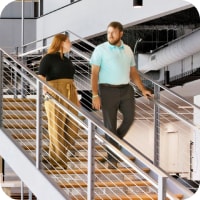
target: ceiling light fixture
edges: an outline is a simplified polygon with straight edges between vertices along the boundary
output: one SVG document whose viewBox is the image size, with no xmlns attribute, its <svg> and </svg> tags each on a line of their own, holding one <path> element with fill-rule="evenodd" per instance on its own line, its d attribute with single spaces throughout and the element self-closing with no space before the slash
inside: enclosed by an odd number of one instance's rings
<svg viewBox="0 0 200 200">
<path fill-rule="evenodd" d="M 139 8 L 143 6 L 143 0 L 133 0 L 133 7 L 135 8 Z"/>
</svg>

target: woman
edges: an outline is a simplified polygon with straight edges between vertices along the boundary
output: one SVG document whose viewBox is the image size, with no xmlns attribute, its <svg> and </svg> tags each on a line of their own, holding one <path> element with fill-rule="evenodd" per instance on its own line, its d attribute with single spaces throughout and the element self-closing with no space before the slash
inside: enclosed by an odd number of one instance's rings
<svg viewBox="0 0 200 200">
<path fill-rule="evenodd" d="M 39 77 L 43 80 L 48 82 L 48 84 L 57 90 L 65 96 L 75 104 L 79 106 L 78 96 L 76 90 L 73 79 L 74 78 L 75 68 L 72 63 L 70 59 L 64 56 L 64 54 L 69 52 L 71 47 L 71 43 L 68 36 L 64 34 L 55 35 L 46 55 L 42 59 L 40 63 L 39 72 Z M 67 149 L 69 146 L 74 144 L 74 140 L 78 130 L 77 124 L 68 116 L 50 99 L 45 100 L 45 108 L 47 115 L 48 122 L 49 140 L 50 138 L 49 155 L 51 164 L 55 167 L 61 168 L 67 168 L 66 164 L 67 160 L 66 156 L 67 154 Z M 62 99 L 57 96 L 51 91 L 44 88 L 44 93 L 48 93 L 55 99 L 76 115 L 78 114 L 74 109 L 65 103 L 64 103 Z"/>
</svg>

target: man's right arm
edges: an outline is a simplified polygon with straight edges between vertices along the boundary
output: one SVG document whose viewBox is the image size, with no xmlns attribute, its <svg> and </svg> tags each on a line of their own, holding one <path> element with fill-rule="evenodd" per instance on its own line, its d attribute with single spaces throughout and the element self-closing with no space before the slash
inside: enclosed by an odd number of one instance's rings
<svg viewBox="0 0 200 200">
<path fill-rule="evenodd" d="M 98 93 L 98 87 L 99 73 L 100 67 L 96 65 L 92 65 L 91 81 L 92 89 L 92 100 L 93 108 L 99 110 L 101 108 L 101 104 L 100 99 Z"/>
<path fill-rule="evenodd" d="M 91 80 L 92 88 L 92 94 L 93 96 L 98 95 L 98 86 L 99 72 L 99 66 L 93 65 L 92 66 Z"/>
</svg>

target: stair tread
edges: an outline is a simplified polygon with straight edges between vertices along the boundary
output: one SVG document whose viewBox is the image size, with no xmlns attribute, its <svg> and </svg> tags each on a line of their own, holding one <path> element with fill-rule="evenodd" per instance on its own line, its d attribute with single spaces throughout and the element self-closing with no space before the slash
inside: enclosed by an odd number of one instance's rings
<svg viewBox="0 0 200 200">
<path fill-rule="evenodd" d="M 35 103 L 36 101 L 36 99 L 32 98 L 11 98 L 7 97 L 9 98 L 3 98 L 3 102 L 26 102 Z"/>
<path fill-rule="evenodd" d="M 72 161 L 76 162 L 74 161 L 82 161 L 83 162 L 88 161 L 88 158 L 86 157 L 80 157 L 76 156 L 78 157 L 72 157 L 70 158 L 70 162 Z M 105 158 L 98 156 L 97 157 L 96 155 L 95 160 L 102 161 L 106 160 L 105 159 Z"/>
<path fill-rule="evenodd" d="M 36 110 L 36 106 L 34 105 L 11 105 L 13 104 L 8 105 L 4 104 L 3 107 L 4 110 L 19 110 L 24 111 L 22 110 L 27 111 L 35 111 Z"/>
<path fill-rule="evenodd" d="M 36 119 L 36 115 L 34 114 L 5 114 L 4 113 L 3 118 L 8 120 L 9 119 L 16 119 L 14 120 L 19 119 L 20 119 L 23 120 L 21 119 L 28 120 L 35 120 Z M 42 118 L 45 120 L 48 118 L 45 116 Z"/>
<path fill-rule="evenodd" d="M 12 137 L 15 139 L 36 139 L 36 133 L 16 133 L 12 134 Z M 48 134 L 42 134 L 43 139 L 48 139 Z"/>
<path fill-rule="evenodd" d="M 98 196 L 94 197 L 94 200 L 120 200 L 118 199 L 123 200 L 142 200 L 140 199 L 145 200 L 157 200 L 157 194 L 151 193 L 153 194 L 145 194 L 129 195 L 131 194 L 123 195 L 101 195 L 99 198 Z M 87 198 L 80 195 L 79 196 L 75 195 L 77 196 L 71 197 L 71 200 L 75 200 L 76 199 L 80 200 L 84 200 Z"/>
<path fill-rule="evenodd" d="M 132 181 L 126 180 L 128 181 L 124 180 L 126 181 L 121 182 L 123 181 L 110 181 L 98 182 L 94 182 L 94 186 L 97 187 L 122 187 L 139 186 L 147 186 L 151 185 L 151 183 L 145 180 L 136 180 Z M 63 182 L 65 181 L 61 182 L 60 180 L 59 184 L 61 188 L 77 188 L 86 187 L 88 186 L 87 182 L 77 181 L 73 181 Z"/>
<path fill-rule="evenodd" d="M 119 195 L 101 195 L 99 198 L 98 196 L 94 197 L 94 200 L 120 200 L 118 199 L 123 200 L 142 200 L 140 199 L 145 200 L 156 200 L 158 199 L 158 195 L 154 193 L 150 193 L 146 194 L 142 193 L 137 193 L 135 196 L 135 194 Z M 80 200 L 84 200 L 87 198 L 80 195 L 79 196 L 75 195 L 77 196 L 71 197 L 71 200 L 75 200 L 76 199 Z M 175 194 L 176 198 L 181 199 L 179 200 L 183 199 L 183 195 L 181 194 Z M 166 198 L 167 200 L 169 199 L 167 198 Z"/>
<path fill-rule="evenodd" d="M 95 169 L 95 174 L 108 173 L 135 173 L 135 170 L 134 169 L 121 167 L 121 168 L 116 169 L 112 169 L 102 168 Z M 88 169 L 86 168 L 82 169 L 66 170 L 47 170 L 45 171 L 49 174 L 87 174 Z M 142 170 L 146 172 L 147 174 L 150 171 L 149 168 L 143 168 Z"/>
<path fill-rule="evenodd" d="M 87 162 L 88 160 L 87 155 L 86 157 L 82 156 L 77 156 L 75 157 L 70 157 L 70 160 L 66 161 L 67 162 L 76 162 L 80 161 L 83 162 Z M 95 159 L 96 161 L 103 162 L 105 161 L 105 158 L 100 156 L 96 156 Z M 46 159 L 46 156 L 43 156 L 43 159 L 48 161 L 48 156 Z"/>
<path fill-rule="evenodd" d="M 84 145 L 78 144 L 77 145 L 69 147 L 69 150 L 75 149 L 76 150 L 81 150 L 89 148 L 88 147 L 88 145 Z M 95 149 L 99 150 L 103 150 L 105 148 L 97 144 L 96 146 L 95 144 Z"/>
<path fill-rule="evenodd" d="M 12 136 L 16 139 L 36 139 L 36 133 L 13 133 Z M 75 148 L 78 149 L 82 147 L 86 147 L 88 145 L 75 145 Z M 86 139 L 87 137 L 87 135 L 78 135 L 81 137 L 77 137 L 77 139 L 81 138 Z M 45 134 L 45 138 L 48 138 L 49 137 L 48 134 Z M 72 149 L 73 149 L 73 147 L 69 147 Z M 99 147 L 98 145 L 97 147 Z M 44 137 L 44 134 L 43 135 Z"/>
<path fill-rule="evenodd" d="M 13 129 L 11 128 L 20 129 L 35 129 L 36 127 L 36 125 L 32 123 L 27 124 L 29 123 L 18 124 L 20 123 L 5 123 L 3 124 L 4 128 L 9 128 Z M 47 129 L 48 125 L 46 124 L 42 125 Z"/>
<path fill-rule="evenodd" d="M 87 146 L 86 145 L 82 146 L 84 145 L 75 145 L 73 148 L 72 146 L 67 149 L 71 150 L 75 149 L 78 150 L 87 150 Z M 31 145 L 31 144 L 27 145 L 22 145 L 22 147 L 26 150 L 33 150 L 33 152 L 36 148 L 36 145 L 34 144 Z M 97 150 L 101 150 L 104 148 L 100 146 L 95 146 L 95 149 Z M 43 145 L 43 148 L 46 150 L 48 150 L 49 146 L 47 145 Z M 23 139 L 28 139 L 26 138 L 20 138 Z M 34 138 L 28 138 L 31 139 L 36 139 Z"/>
<path fill-rule="evenodd" d="M 17 180 L 13 181 L 14 180 L 10 181 L 5 181 L 1 183 L 0 182 L 1 187 L 9 187 L 7 188 L 16 187 L 21 187 L 21 180 Z"/>
</svg>

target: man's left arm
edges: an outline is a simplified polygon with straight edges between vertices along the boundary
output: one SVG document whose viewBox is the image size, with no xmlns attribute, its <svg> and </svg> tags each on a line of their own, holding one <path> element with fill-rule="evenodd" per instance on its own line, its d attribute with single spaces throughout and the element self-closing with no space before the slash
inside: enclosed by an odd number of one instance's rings
<svg viewBox="0 0 200 200">
<path fill-rule="evenodd" d="M 138 72 L 136 68 L 137 67 L 131 67 L 130 70 L 130 78 L 133 83 L 135 83 L 135 84 L 142 93 L 143 95 L 147 97 L 151 97 L 152 95 L 152 93 L 148 90 L 147 90 L 143 84 Z"/>
</svg>

